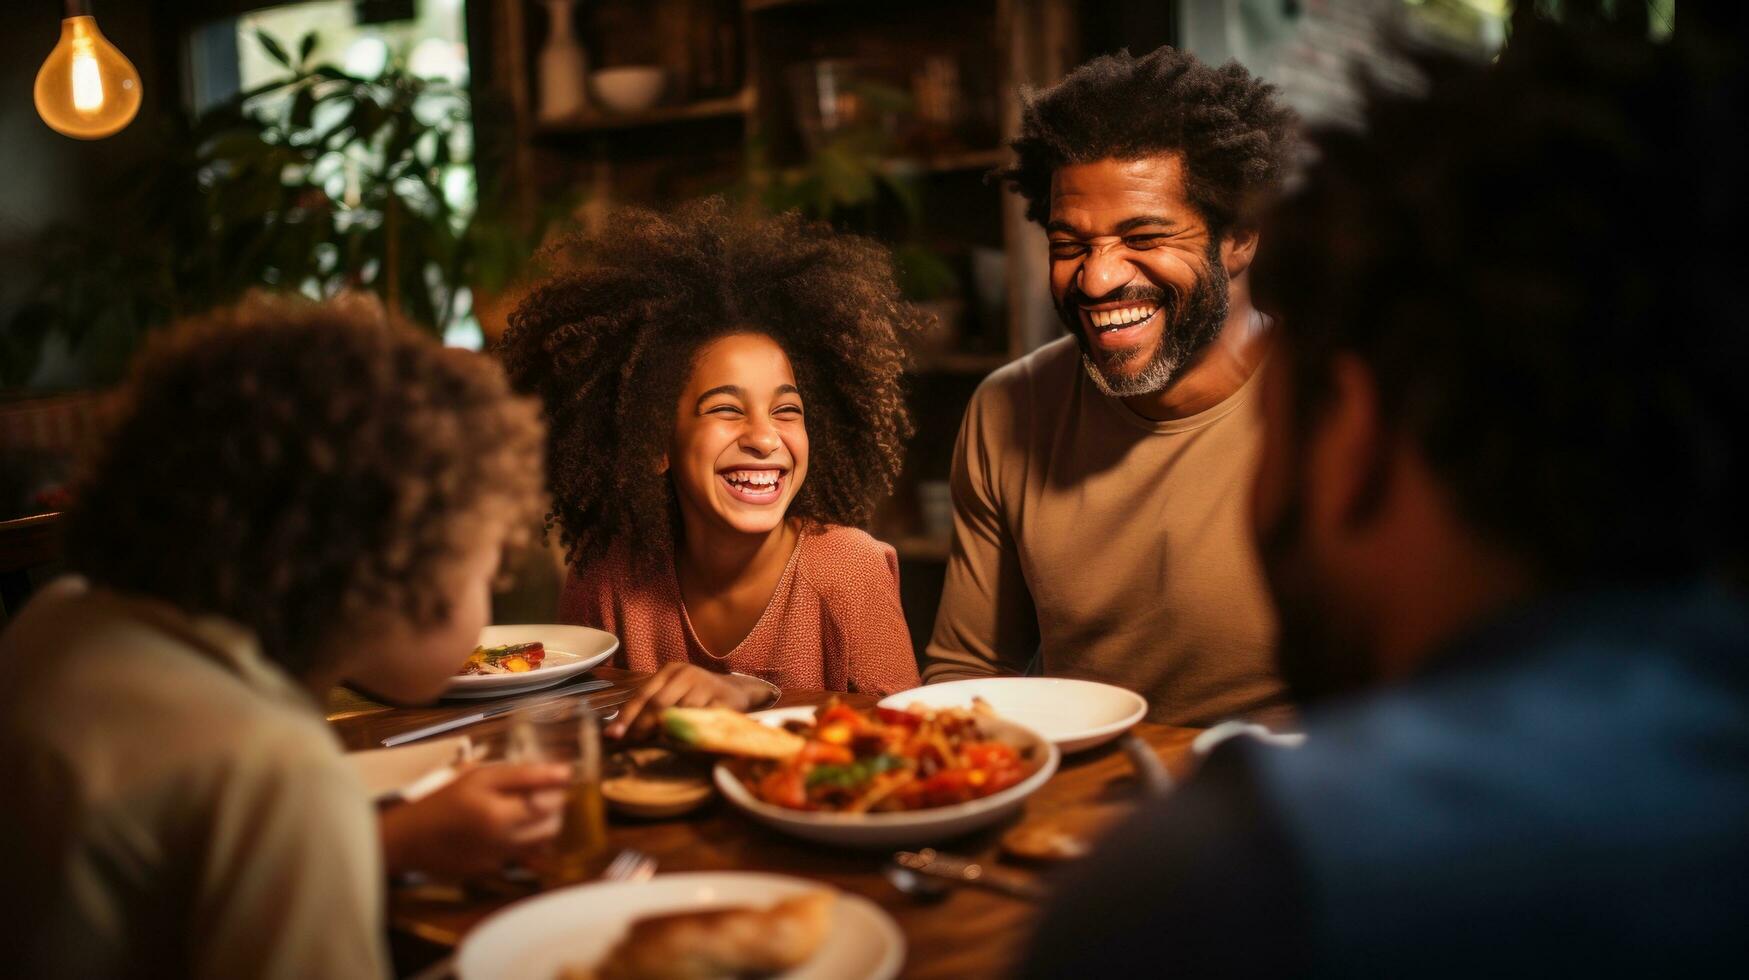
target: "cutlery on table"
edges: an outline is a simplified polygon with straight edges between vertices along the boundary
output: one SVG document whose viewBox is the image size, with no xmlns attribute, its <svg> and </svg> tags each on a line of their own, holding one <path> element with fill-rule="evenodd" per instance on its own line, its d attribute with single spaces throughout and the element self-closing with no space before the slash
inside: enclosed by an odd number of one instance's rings
<svg viewBox="0 0 1749 980">
<path fill-rule="evenodd" d="M 484 710 L 387 737 L 381 740 L 383 747 L 392 747 L 429 737 L 480 722 L 525 707 L 532 707 L 559 700 L 568 696 L 606 689 L 612 686 L 611 680 L 591 679 L 577 684 L 541 692 L 539 698 L 526 700 L 520 699 L 496 705 Z"/>
<path fill-rule="evenodd" d="M 1037 881 L 1004 869 L 925 848 L 916 852 L 902 851 L 895 853 L 892 863 L 885 869 L 886 876 L 901 892 L 926 900 L 942 897 L 953 884 L 979 887 L 1012 897 L 1032 901 L 1041 901 L 1049 895 L 1047 889 Z"/>
</svg>

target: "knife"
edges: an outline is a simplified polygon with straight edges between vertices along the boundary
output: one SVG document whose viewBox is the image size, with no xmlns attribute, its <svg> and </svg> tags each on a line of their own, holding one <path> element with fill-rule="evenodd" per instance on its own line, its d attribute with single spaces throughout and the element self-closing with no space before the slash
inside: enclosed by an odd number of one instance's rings
<svg viewBox="0 0 1749 980">
<path fill-rule="evenodd" d="M 613 686 L 613 682 L 603 679 L 591 679 L 572 685 L 543 692 L 539 700 L 518 700 L 500 704 L 472 714 L 451 719 L 387 737 L 381 740 L 383 747 L 393 747 L 477 723 L 521 708 L 547 704 L 567 696 L 605 689 Z"/>
<path fill-rule="evenodd" d="M 896 864 L 913 872 L 954 882 L 984 888 L 1022 899 L 1038 901 L 1048 898 L 1048 891 L 1043 885 L 1031 879 L 1000 868 L 989 866 L 960 857 L 938 852 L 931 848 L 924 848 L 916 852 L 902 851 L 895 853 L 893 859 Z"/>
</svg>

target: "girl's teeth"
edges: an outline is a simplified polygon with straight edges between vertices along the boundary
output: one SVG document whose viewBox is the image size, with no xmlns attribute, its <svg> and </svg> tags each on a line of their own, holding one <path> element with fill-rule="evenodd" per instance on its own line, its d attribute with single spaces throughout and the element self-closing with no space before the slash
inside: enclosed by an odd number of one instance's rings
<svg viewBox="0 0 1749 980">
<path fill-rule="evenodd" d="M 779 480 L 779 475 L 774 471 L 737 471 L 725 474 L 725 479 L 737 486 L 751 490 L 767 490 L 775 488 Z"/>
</svg>

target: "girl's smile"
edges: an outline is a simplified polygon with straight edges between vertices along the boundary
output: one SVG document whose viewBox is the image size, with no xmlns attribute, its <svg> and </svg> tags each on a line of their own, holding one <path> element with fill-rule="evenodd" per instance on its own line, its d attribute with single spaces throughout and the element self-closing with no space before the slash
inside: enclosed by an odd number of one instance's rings
<svg viewBox="0 0 1749 980">
<path fill-rule="evenodd" d="M 736 468 L 719 471 L 718 475 L 727 486 L 731 499 L 754 506 L 766 506 L 780 502 L 787 471 L 780 467 L 741 466 Z"/>
</svg>

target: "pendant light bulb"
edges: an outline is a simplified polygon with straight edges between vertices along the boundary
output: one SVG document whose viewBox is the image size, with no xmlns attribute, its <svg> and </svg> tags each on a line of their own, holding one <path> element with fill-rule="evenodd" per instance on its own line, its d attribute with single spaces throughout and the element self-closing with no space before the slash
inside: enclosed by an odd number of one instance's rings
<svg viewBox="0 0 1749 980">
<path fill-rule="evenodd" d="M 126 127 L 139 111 L 142 95 L 141 79 L 132 63 L 102 35 L 84 3 L 77 0 L 68 4 L 69 16 L 63 20 L 60 40 L 41 67 L 35 79 L 34 100 L 40 116 L 49 127 L 69 137 L 91 140 L 107 137 Z"/>
</svg>

